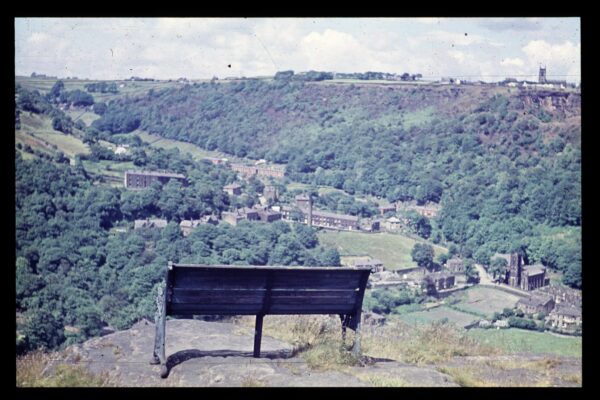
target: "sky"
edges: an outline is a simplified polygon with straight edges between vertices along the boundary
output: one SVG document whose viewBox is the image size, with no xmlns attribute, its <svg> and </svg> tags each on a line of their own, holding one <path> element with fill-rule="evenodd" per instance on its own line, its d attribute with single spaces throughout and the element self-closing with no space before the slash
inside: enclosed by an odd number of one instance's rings
<svg viewBox="0 0 600 400">
<path fill-rule="evenodd" d="M 540 64 L 546 66 L 548 78 L 578 83 L 581 78 L 581 53 L 580 18 L 546 18 L 184 18 L 15 18 L 15 75 L 28 76 L 33 72 L 54 76 L 112 80 L 123 79 L 133 76 L 160 79 L 203 79 L 233 77 L 269 76 L 283 70 L 306 71 L 359 72 L 420 73 L 427 79 L 449 77 L 488 81 L 500 81 L 507 77 L 536 80 Z"/>
</svg>

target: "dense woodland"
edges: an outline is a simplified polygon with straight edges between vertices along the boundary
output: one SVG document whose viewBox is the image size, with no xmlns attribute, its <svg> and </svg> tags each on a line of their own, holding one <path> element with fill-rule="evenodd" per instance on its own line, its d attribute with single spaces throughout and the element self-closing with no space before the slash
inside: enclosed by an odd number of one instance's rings
<svg viewBox="0 0 600 400">
<path fill-rule="evenodd" d="M 388 86 L 328 85 L 278 79 L 272 82 L 254 80 L 222 84 L 212 82 L 150 92 L 145 96 L 112 101 L 94 127 L 114 133 L 130 131 L 138 127 L 164 137 L 191 142 L 207 149 L 287 164 L 287 171 L 291 180 L 343 189 L 350 195 L 366 194 L 397 201 L 435 202 L 442 206 L 441 215 L 425 230 L 432 241 L 455 243 L 463 256 L 486 264 L 494 252 L 521 251 L 529 262 L 539 262 L 564 272 L 564 282 L 575 287 L 581 287 L 581 166 L 579 101 L 572 101 L 549 107 L 533 95 L 521 95 L 500 90 L 487 94 L 464 88 L 392 88 Z M 370 212 L 356 211 L 364 216 Z"/>
<path fill-rule="evenodd" d="M 520 251 L 529 263 L 540 262 L 563 273 L 563 282 L 581 288 L 581 169 L 579 107 L 546 108 L 515 95 L 503 94 L 476 97 L 453 89 L 433 90 L 428 88 L 392 89 L 381 86 L 327 85 L 280 79 L 270 82 L 254 80 L 222 84 L 213 82 L 151 92 L 142 97 L 126 97 L 93 105 L 100 118 L 85 130 L 84 141 L 90 145 L 92 161 L 112 158 L 98 143 L 99 138 L 133 146 L 129 161 L 146 169 L 166 169 L 187 175 L 189 186 L 174 181 L 139 192 L 93 184 L 79 157 L 74 166 L 50 160 L 25 161 L 16 152 L 16 310 L 26 317 L 17 346 L 21 352 L 43 345 L 51 348 L 96 335 L 104 325 L 123 330 L 141 317 L 153 318 L 156 287 L 162 278 L 167 261 L 228 264 L 339 265 L 339 253 L 320 246 L 313 230 L 302 225 L 243 223 L 236 227 L 204 225 L 183 238 L 177 222 L 253 203 L 261 184 L 251 181 L 245 184 L 246 200 L 230 198 L 220 188 L 236 179 L 233 172 L 173 151 L 144 147 L 136 135 L 115 135 L 139 129 L 239 156 L 286 163 L 289 180 L 341 189 L 347 193 L 332 193 L 315 198 L 316 207 L 367 217 L 377 214 L 376 203 L 356 201 L 354 195 L 367 195 L 394 200 L 440 203 L 442 213 L 434 220 L 410 214 L 410 223 L 421 237 L 450 246 L 453 253 L 487 265 L 493 252 Z M 75 123 L 57 107 L 62 104 L 92 105 L 84 91 L 65 92 L 59 83 L 46 95 L 17 88 L 15 123 L 23 112 L 45 114 L 57 120 L 55 129 L 70 133 Z M 131 226 L 134 219 L 162 216 L 171 222 L 162 230 L 115 232 L 114 227 Z M 409 300 L 399 300 L 387 308 L 407 305 Z M 79 333 L 64 330 L 64 325 L 79 327 Z M 280 191 L 283 197 L 292 198 L 295 192 Z"/>
<path fill-rule="evenodd" d="M 193 263 L 275 265 L 340 265 L 338 251 L 321 247 L 313 229 L 303 225 L 290 226 L 283 222 L 264 224 L 245 222 L 234 228 L 226 224 L 201 226 L 183 238 L 178 221 L 184 218 L 198 218 L 202 215 L 220 212 L 228 207 L 230 198 L 219 188 L 233 179 L 231 172 L 205 163 L 196 163 L 175 151 L 148 151 L 146 167 L 158 169 L 167 167 L 186 174 L 191 182 L 187 187 L 173 181 L 164 186 L 157 185 L 144 191 L 131 191 L 92 184 L 80 162 L 73 166 L 45 161 L 25 161 L 16 153 L 16 307 L 26 318 L 18 345 L 19 352 L 42 346 L 49 348 L 82 340 L 98 334 L 104 325 L 123 330 L 142 317 L 153 319 L 157 284 L 162 280 L 168 261 Z M 121 226 L 131 227 L 135 218 L 166 217 L 171 223 L 160 231 L 145 229 L 120 233 L 110 229 Z M 65 338 L 64 326 L 73 326 L 81 330 Z"/>
</svg>

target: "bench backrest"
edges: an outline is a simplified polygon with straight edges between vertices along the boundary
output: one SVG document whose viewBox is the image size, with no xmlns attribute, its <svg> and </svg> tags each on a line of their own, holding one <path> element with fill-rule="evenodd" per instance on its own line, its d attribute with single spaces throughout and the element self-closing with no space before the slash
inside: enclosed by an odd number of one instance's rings
<svg viewBox="0 0 600 400">
<path fill-rule="evenodd" d="M 371 271 L 369 267 L 291 267 L 169 264 L 166 280 L 166 315 L 188 316 L 193 315 L 257 315 L 280 314 L 337 314 L 352 315 L 360 311 L 367 281 Z"/>
</svg>

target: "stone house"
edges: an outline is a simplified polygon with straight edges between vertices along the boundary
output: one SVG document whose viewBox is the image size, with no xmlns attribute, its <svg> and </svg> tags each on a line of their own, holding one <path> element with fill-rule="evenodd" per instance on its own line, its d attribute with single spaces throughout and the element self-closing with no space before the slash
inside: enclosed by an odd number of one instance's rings
<svg viewBox="0 0 600 400">
<path fill-rule="evenodd" d="M 360 229 L 366 232 L 376 232 L 380 230 L 380 221 L 378 220 L 361 220 L 360 225 Z"/>
<path fill-rule="evenodd" d="M 455 275 L 451 273 L 443 271 L 435 272 L 427 274 L 423 280 L 432 282 L 436 289 L 437 290 L 441 290 L 448 289 L 455 286 Z"/>
<path fill-rule="evenodd" d="M 548 320 L 551 326 L 558 329 L 570 331 L 581 327 L 582 323 L 582 315 L 581 310 L 575 307 L 563 307 L 559 306 L 554 309 L 550 314 Z"/>
<path fill-rule="evenodd" d="M 380 213 L 381 216 L 388 212 L 395 212 L 396 210 L 396 206 L 392 204 L 384 206 L 379 206 L 378 209 Z"/>
<path fill-rule="evenodd" d="M 128 189 L 142 189 L 151 186 L 155 182 L 159 182 L 162 184 L 166 184 L 169 180 L 174 179 L 182 181 L 185 185 L 186 181 L 186 177 L 184 175 L 175 173 L 168 172 L 146 171 L 141 171 L 127 170 L 124 175 L 124 187 Z"/>
<path fill-rule="evenodd" d="M 384 265 L 382 261 L 378 259 L 370 259 L 366 261 L 355 261 L 354 264 L 355 267 L 370 267 L 372 272 L 372 273 L 376 273 L 384 271 Z"/>
<path fill-rule="evenodd" d="M 446 264 L 446 268 L 450 271 L 454 273 L 464 273 L 465 269 L 464 261 L 461 258 L 457 257 L 453 257 L 453 258 L 447 261 Z"/>
<path fill-rule="evenodd" d="M 387 230 L 392 231 L 393 231 L 401 229 L 402 225 L 402 224 L 401 220 L 396 217 L 391 217 L 386 220 L 386 221 L 385 225 Z"/>
<path fill-rule="evenodd" d="M 189 235 L 192 231 L 195 228 L 203 222 L 200 220 L 182 220 L 179 225 L 182 233 L 184 237 Z"/>
<path fill-rule="evenodd" d="M 522 311 L 527 314 L 534 314 L 542 312 L 547 315 L 554 309 L 555 305 L 554 299 L 550 296 L 536 295 L 531 296 L 522 298 L 517 301 L 516 307 Z"/>
</svg>

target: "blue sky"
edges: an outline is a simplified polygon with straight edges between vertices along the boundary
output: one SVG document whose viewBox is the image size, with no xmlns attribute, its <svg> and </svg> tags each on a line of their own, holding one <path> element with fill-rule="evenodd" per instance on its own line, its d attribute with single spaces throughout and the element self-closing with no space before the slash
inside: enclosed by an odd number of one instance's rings
<svg viewBox="0 0 600 400">
<path fill-rule="evenodd" d="M 420 73 L 433 79 L 448 76 L 495 81 L 508 77 L 536 78 L 539 64 L 546 64 L 549 78 L 580 82 L 580 18 L 258 18 L 216 18 L 212 19 L 164 18 L 16 18 L 15 23 L 15 70 L 17 75 L 29 75 L 34 72 L 63 77 L 72 76 L 94 79 L 121 79 L 136 76 L 164 79 L 272 75 L 277 71 L 291 69 L 295 71 L 320 70 L 343 72 L 377 71 L 399 73 Z"/>
</svg>

